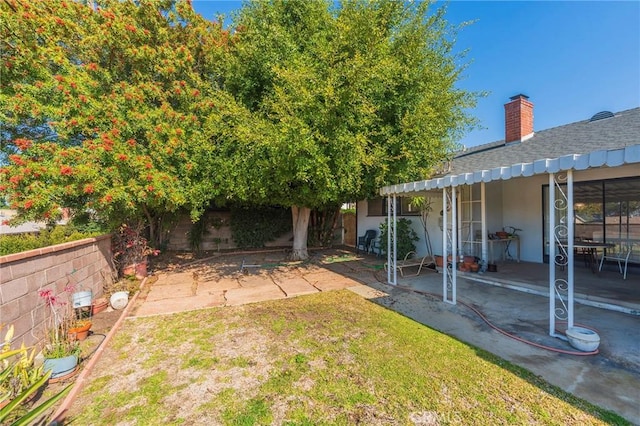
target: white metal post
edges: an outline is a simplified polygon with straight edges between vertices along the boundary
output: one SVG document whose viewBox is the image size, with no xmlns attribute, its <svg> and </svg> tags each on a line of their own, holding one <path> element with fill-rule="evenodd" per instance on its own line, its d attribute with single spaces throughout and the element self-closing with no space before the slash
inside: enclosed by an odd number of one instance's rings
<svg viewBox="0 0 640 426">
<path fill-rule="evenodd" d="M 556 254 L 555 227 L 555 183 L 554 174 L 550 172 L 549 177 L 548 206 L 548 210 L 549 223 L 548 230 L 549 252 L 549 333 L 551 336 L 555 336 L 555 300 L 556 296 L 555 287 L 555 272 L 556 267 L 555 260 Z"/>
<path fill-rule="evenodd" d="M 458 231 L 457 202 L 457 187 L 452 187 L 452 198 L 451 202 L 452 206 L 452 297 L 449 302 L 456 305 L 457 272 L 458 256 Z"/>
<path fill-rule="evenodd" d="M 448 206 L 447 193 L 447 189 L 443 187 L 443 207 L 442 222 L 443 226 L 442 239 L 442 253 L 443 251 L 442 258 L 443 266 L 442 283 L 443 301 L 447 301 L 448 274 L 449 276 L 448 267 L 448 225 L 447 210 Z"/>
<path fill-rule="evenodd" d="M 483 269 L 487 267 L 489 261 L 488 256 L 488 232 L 486 220 L 487 219 L 486 210 L 486 190 L 485 183 L 483 180 L 480 184 L 481 192 L 481 216 L 482 242 L 481 253 L 483 265 Z"/>
<path fill-rule="evenodd" d="M 397 283 L 397 270 L 396 266 L 397 258 L 397 226 L 396 199 L 396 195 L 394 192 L 392 205 L 393 211 L 393 219 L 392 223 L 393 235 L 393 282 L 395 286 Z"/>
<path fill-rule="evenodd" d="M 573 175 L 572 170 L 568 170 L 567 175 L 567 215 L 568 239 L 567 243 L 568 249 L 568 268 L 567 266 L 568 278 L 568 328 L 573 327 L 574 323 L 574 223 L 573 182 Z"/>
<path fill-rule="evenodd" d="M 387 195 L 387 246 L 386 244 L 387 250 L 387 284 L 393 284 L 391 279 L 392 269 L 396 264 L 392 264 L 391 247 L 391 228 L 390 230 L 391 223 L 391 197 Z"/>
</svg>

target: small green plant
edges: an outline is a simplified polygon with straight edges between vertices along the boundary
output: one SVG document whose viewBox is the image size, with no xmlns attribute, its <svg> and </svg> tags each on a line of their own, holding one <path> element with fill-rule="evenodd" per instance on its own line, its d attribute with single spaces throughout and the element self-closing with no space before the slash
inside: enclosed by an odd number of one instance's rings
<svg viewBox="0 0 640 426">
<path fill-rule="evenodd" d="M 0 351 L 2 358 L 0 362 L 0 396 L 0 406 L 3 402 L 12 400 L 33 384 L 37 382 L 44 374 L 42 366 L 36 367 L 34 363 L 35 349 L 29 350 L 22 345 L 19 350 L 9 350 L 14 333 L 14 326 L 10 325 L 5 335 L 5 340 Z"/>
<path fill-rule="evenodd" d="M 51 374 L 50 370 L 44 373 L 42 366 L 35 366 L 34 361 L 35 348 L 27 349 L 23 344 L 19 349 L 11 350 L 10 343 L 13 337 L 13 325 L 11 325 L 5 336 L 5 341 L 0 349 L 0 405 L 6 403 L 0 411 L 0 424 L 26 425 L 31 423 L 43 414 L 68 392 L 72 385 L 68 386 L 48 400 L 41 404 L 27 410 L 25 406 L 30 397 L 46 384 Z"/>
<path fill-rule="evenodd" d="M 408 253 L 416 250 L 415 242 L 419 240 L 417 233 L 411 228 L 411 220 L 404 218 L 397 219 L 396 228 L 396 259 L 404 259 Z M 381 235 L 380 238 L 380 245 L 383 252 L 387 252 L 387 244 L 388 222 L 385 218 L 385 222 L 380 224 Z"/>
<path fill-rule="evenodd" d="M 75 321 L 74 315 L 69 298 L 69 296 L 75 289 L 74 284 L 68 284 L 60 294 L 54 294 L 51 289 L 44 289 L 39 291 L 39 296 L 45 302 L 46 314 L 44 323 L 46 340 L 43 352 L 44 358 L 61 358 L 73 355 L 79 356 L 80 352 L 79 345 L 75 337 L 69 335 L 69 330 Z"/>
</svg>

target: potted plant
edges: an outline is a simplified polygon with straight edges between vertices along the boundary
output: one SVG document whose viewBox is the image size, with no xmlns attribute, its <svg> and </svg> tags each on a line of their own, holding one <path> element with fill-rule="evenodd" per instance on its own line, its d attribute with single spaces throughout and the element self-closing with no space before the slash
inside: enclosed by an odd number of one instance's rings
<svg viewBox="0 0 640 426">
<path fill-rule="evenodd" d="M 101 297 L 97 299 L 95 299 L 92 303 L 92 315 L 95 315 L 103 311 L 108 307 L 108 303 L 109 303 L 106 297 Z"/>
<path fill-rule="evenodd" d="M 75 325 L 75 316 L 68 299 L 68 294 L 73 291 L 72 286 L 68 285 L 60 295 L 54 295 L 51 289 L 39 290 L 39 296 L 44 300 L 45 306 L 45 319 L 44 323 L 45 331 L 45 343 L 43 351 L 45 372 L 51 370 L 51 378 L 53 379 L 72 374 L 76 369 L 80 352 L 79 344 L 75 334 L 68 331 Z"/>
<path fill-rule="evenodd" d="M 70 340 L 71 339 L 75 339 L 79 341 L 85 340 L 88 336 L 92 325 L 92 321 L 88 318 L 80 318 L 82 319 L 77 319 L 72 322 L 68 330 Z"/>
<path fill-rule="evenodd" d="M 114 262 L 121 276 L 134 276 L 139 279 L 141 279 L 147 276 L 148 258 L 149 254 L 155 256 L 159 254 L 159 250 L 153 248 L 148 245 L 148 241 L 142 234 L 143 226 L 139 224 L 135 226 L 123 224 L 115 234 L 112 239 L 112 250 Z"/>
</svg>

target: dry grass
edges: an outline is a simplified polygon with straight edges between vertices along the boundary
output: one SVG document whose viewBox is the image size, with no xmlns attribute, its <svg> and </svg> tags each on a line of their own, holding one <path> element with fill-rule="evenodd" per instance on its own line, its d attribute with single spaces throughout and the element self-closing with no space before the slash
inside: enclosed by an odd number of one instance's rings
<svg viewBox="0 0 640 426">
<path fill-rule="evenodd" d="M 578 399 L 548 384 L 537 377 L 492 355 L 458 341 L 366 300 L 348 291 L 335 291 L 291 299 L 126 321 L 115 340 L 104 354 L 70 413 L 71 424 L 202 424 L 252 425 L 257 424 L 295 425 L 342 424 L 388 425 L 393 424 L 585 424 L 626 423 L 623 419 Z"/>
</svg>

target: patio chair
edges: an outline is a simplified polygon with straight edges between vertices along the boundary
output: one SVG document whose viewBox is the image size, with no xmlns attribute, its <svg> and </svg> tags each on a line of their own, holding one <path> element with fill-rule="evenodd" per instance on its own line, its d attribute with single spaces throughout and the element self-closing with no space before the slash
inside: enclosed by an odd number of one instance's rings
<svg viewBox="0 0 640 426">
<path fill-rule="evenodd" d="M 404 268 L 418 266 L 415 276 L 418 276 L 424 266 L 432 264 L 435 266 L 435 260 L 432 255 L 427 254 L 421 258 L 413 257 L 416 253 L 414 251 L 410 251 L 410 252 L 406 254 L 403 260 L 396 262 L 396 268 L 400 273 L 402 278 L 404 275 Z M 383 265 L 386 272 L 388 266 L 387 262 Z M 438 273 L 437 269 L 433 268 L 428 268 L 437 273 Z"/>
<path fill-rule="evenodd" d="M 601 271 L 605 259 L 607 260 L 616 261 L 618 265 L 619 272 L 623 274 L 623 279 L 626 279 L 627 275 L 627 268 L 629 259 L 631 255 L 632 249 L 632 245 L 621 245 L 617 251 L 608 252 L 605 250 L 600 261 L 599 268 L 598 270 Z"/>
<path fill-rule="evenodd" d="M 372 243 L 377 235 L 377 231 L 372 229 L 366 231 L 364 236 L 358 237 L 356 248 L 356 253 L 358 253 L 361 246 L 364 252 L 369 253 L 372 249 Z"/>
<path fill-rule="evenodd" d="M 381 257 L 384 253 L 382 249 L 381 241 L 380 238 L 375 238 L 371 243 L 371 252 L 377 256 L 375 257 Z"/>
</svg>

